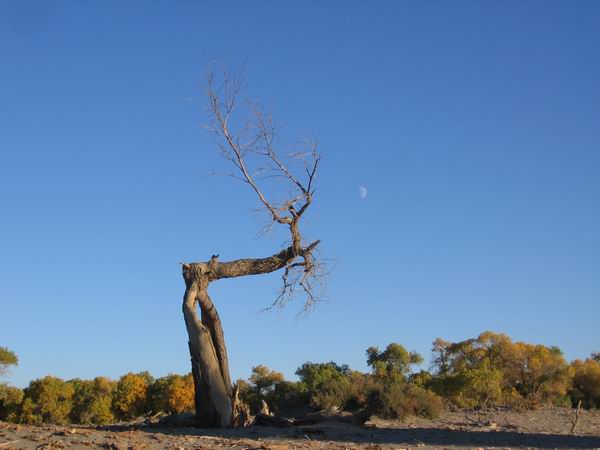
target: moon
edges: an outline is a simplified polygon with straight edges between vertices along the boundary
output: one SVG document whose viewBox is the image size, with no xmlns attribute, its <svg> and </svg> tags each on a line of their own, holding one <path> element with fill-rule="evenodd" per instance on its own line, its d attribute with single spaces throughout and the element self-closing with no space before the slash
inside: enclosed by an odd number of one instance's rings
<svg viewBox="0 0 600 450">
<path fill-rule="evenodd" d="M 368 193 L 367 188 L 364 186 L 359 186 L 358 189 L 359 198 L 364 199 L 367 197 Z"/>
</svg>

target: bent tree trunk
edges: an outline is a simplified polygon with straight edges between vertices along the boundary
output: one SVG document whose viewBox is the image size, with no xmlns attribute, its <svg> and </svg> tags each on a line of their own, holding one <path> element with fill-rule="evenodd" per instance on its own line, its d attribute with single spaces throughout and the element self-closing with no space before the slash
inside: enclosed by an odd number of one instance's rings
<svg viewBox="0 0 600 450">
<path fill-rule="evenodd" d="M 297 257 L 306 255 L 319 243 L 316 241 L 305 249 L 295 249 L 290 247 L 270 257 L 258 259 L 244 259 L 220 263 L 215 256 L 205 263 L 197 263 L 183 264 L 182 271 L 186 286 L 183 302 L 183 312 L 189 339 L 189 347 L 195 390 L 195 402 L 197 425 L 204 427 L 223 427 L 232 426 L 235 422 L 235 397 L 230 378 L 226 346 L 221 322 L 217 311 L 208 294 L 208 287 L 211 282 L 219 279 L 267 273 L 281 269 Z"/>
<path fill-rule="evenodd" d="M 227 357 L 220 320 L 206 290 L 209 282 L 203 276 L 189 282 L 186 278 L 186 288 L 183 305 L 183 312 L 189 339 L 189 346 L 195 390 L 196 417 L 199 425 L 207 427 L 220 427 L 229 426 L 232 422 L 233 403 L 232 398 L 232 388 L 229 376 Z M 198 301 L 202 317 L 198 317 L 196 305 Z"/>
</svg>

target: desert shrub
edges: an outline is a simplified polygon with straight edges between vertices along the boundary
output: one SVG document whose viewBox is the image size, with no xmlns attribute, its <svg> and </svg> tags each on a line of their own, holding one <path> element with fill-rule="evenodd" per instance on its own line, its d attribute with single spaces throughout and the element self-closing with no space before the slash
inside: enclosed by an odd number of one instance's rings
<svg viewBox="0 0 600 450">
<path fill-rule="evenodd" d="M 348 393 L 344 406 L 344 409 L 350 411 L 355 411 L 365 407 L 367 403 L 368 396 L 367 394 L 370 382 L 370 375 L 357 371 L 351 371 L 348 377 L 349 382 Z"/>
<path fill-rule="evenodd" d="M 491 368 L 488 361 L 484 361 L 480 364 L 469 368 L 464 368 L 458 373 L 448 373 L 431 378 L 427 384 L 433 391 L 443 396 L 447 399 L 455 406 L 462 408 L 471 408 L 496 403 L 502 398 L 502 373 L 499 369 Z"/>
<path fill-rule="evenodd" d="M 90 424 L 98 424 L 100 425 L 112 423 L 115 419 L 111 409 L 112 403 L 112 394 L 116 386 L 116 382 L 104 377 L 97 377 L 93 380 L 81 380 L 77 379 L 68 381 L 73 387 L 74 392 L 72 409 L 70 415 L 71 423 Z"/>
<path fill-rule="evenodd" d="M 491 403 L 497 403 L 502 397 L 505 379 L 503 371 L 511 357 L 513 343 L 507 335 L 484 332 L 476 338 L 454 343 L 439 339 L 434 340 L 432 351 L 434 355 L 433 361 L 436 374 L 429 382 L 429 386 L 436 392 L 444 397 L 454 406 L 465 407 L 484 406 Z"/>
<path fill-rule="evenodd" d="M 271 403 L 269 405 L 275 413 L 286 415 L 292 415 L 309 406 L 310 401 L 310 397 L 305 387 L 302 383 L 289 381 L 284 380 L 276 384 L 271 397 Z"/>
<path fill-rule="evenodd" d="M 262 403 L 263 399 L 271 409 L 275 410 L 281 404 L 281 400 L 277 398 L 283 394 L 282 390 L 277 391 L 277 386 L 284 382 L 284 376 L 280 372 L 274 371 L 263 365 L 259 365 L 252 368 L 252 372 L 247 382 L 243 380 L 238 380 L 238 387 L 241 399 L 250 406 L 251 412 L 255 414 L 261 411 Z"/>
<path fill-rule="evenodd" d="M 411 371 L 413 365 L 420 365 L 423 361 L 421 355 L 415 352 L 409 352 L 401 345 L 397 343 L 391 343 L 381 353 L 377 347 L 371 347 L 367 349 L 367 362 L 372 368 L 375 374 L 379 376 L 398 376 L 405 378 Z"/>
<path fill-rule="evenodd" d="M 279 372 L 271 370 L 267 367 L 263 365 L 259 365 L 252 368 L 252 373 L 249 379 L 251 387 L 260 395 L 267 395 L 273 391 L 277 383 L 282 382 L 284 378 L 283 374 Z"/>
<path fill-rule="evenodd" d="M 18 363 L 18 358 L 16 354 L 7 348 L 0 346 L 0 375 L 5 374 L 10 366 L 17 365 Z"/>
<path fill-rule="evenodd" d="M 0 420 L 12 422 L 17 422 L 21 405 L 23 398 L 23 390 L 15 387 L 10 386 L 4 383 L 0 383 Z"/>
<path fill-rule="evenodd" d="M 177 377 L 170 386 L 168 400 L 168 412 L 176 414 L 194 411 L 195 404 L 194 401 L 194 393 L 195 395 L 193 375 L 190 372 L 189 374 Z"/>
<path fill-rule="evenodd" d="M 438 417 L 442 409 L 442 401 L 440 397 L 434 393 L 414 384 L 402 380 L 397 378 L 392 379 L 377 379 L 368 392 L 367 410 L 371 413 L 383 418 L 403 420 L 411 416 L 417 416 L 429 418 L 434 418 Z"/>
<path fill-rule="evenodd" d="M 600 408 L 600 363 L 599 359 L 589 358 L 584 361 L 579 360 L 575 360 L 572 364 L 574 374 L 573 377 L 572 388 L 570 393 L 573 405 L 575 405 L 580 401 L 582 401 L 583 406 L 587 408 Z"/>
<path fill-rule="evenodd" d="M 318 385 L 317 389 L 313 391 L 310 400 L 311 405 L 320 410 L 331 409 L 343 409 L 351 396 L 350 388 L 351 384 L 349 378 L 345 376 L 325 380 Z"/>
<path fill-rule="evenodd" d="M 301 382 L 296 382 L 286 381 L 282 373 L 268 369 L 265 365 L 260 365 L 252 368 L 252 373 L 248 380 L 238 380 L 236 383 L 241 400 L 250 406 L 251 412 L 255 414 L 261 411 L 262 403 L 262 399 L 266 402 L 270 410 L 278 414 L 289 415 L 294 415 L 309 405 L 310 397 L 305 384 Z"/>
<path fill-rule="evenodd" d="M 307 362 L 297 369 L 296 373 L 299 377 L 301 387 L 306 391 L 310 404 L 317 409 L 342 408 L 351 396 L 351 386 L 350 379 L 351 371 L 347 365 L 340 366 L 333 362 L 323 363 L 315 363 Z"/>
<path fill-rule="evenodd" d="M 408 377 L 408 381 L 417 386 L 421 387 L 428 390 L 432 382 L 432 374 L 425 370 L 421 370 L 418 372 L 413 373 Z"/>
<path fill-rule="evenodd" d="M 0 420 L 5 420 L 14 422 L 18 420 L 19 411 L 23 396 L 23 391 L 18 388 L 12 387 L 4 383 L 0 383 Z M 6 374 L 10 366 L 18 365 L 18 358 L 16 354 L 5 347 L 0 347 L 0 375 Z"/>
<path fill-rule="evenodd" d="M 179 414 L 185 412 L 190 412 L 194 410 L 194 384 L 192 374 L 184 375 L 169 374 L 167 376 L 156 379 L 150 386 L 148 392 L 148 409 L 152 412 L 163 412 L 171 414 Z"/>
<path fill-rule="evenodd" d="M 572 368 L 568 365 L 561 352 L 557 347 L 548 347 L 541 345 L 535 345 L 518 342 L 514 344 L 515 357 L 512 364 L 513 370 L 507 370 L 508 384 L 516 389 L 530 406 L 534 407 L 540 404 L 555 404 L 564 406 L 571 383 L 572 377 Z"/>
<path fill-rule="evenodd" d="M 147 391 L 148 403 L 148 411 L 152 413 L 167 412 L 168 408 L 168 390 L 172 380 L 177 375 L 169 374 L 169 375 L 155 379 L 149 386 Z"/>
<path fill-rule="evenodd" d="M 460 407 L 473 407 L 504 403 L 531 407 L 543 403 L 564 404 L 570 384 L 571 370 L 558 348 L 527 344 L 521 342 L 513 343 L 507 335 L 488 332 L 480 333 L 478 337 L 455 343 L 437 339 L 433 343 L 434 364 L 435 372 L 428 384 L 437 393 L 445 398 L 450 404 Z"/>
<path fill-rule="evenodd" d="M 42 416 L 36 410 L 36 406 L 31 398 L 23 398 L 19 411 L 18 418 L 18 422 L 21 423 L 26 424 L 41 425 L 43 422 Z"/>
<path fill-rule="evenodd" d="M 148 372 L 132 373 L 130 372 L 119 379 L 113 393 L 112 406 L 113 411 L 117 418 L 121 420 L 129 420 L 141 416 L 148 412 L 148 390 L 153 380 Z"/>
<path fill-rule="evenodd" d="M 410 416 L 437 417 L 441 411 L 442 407 L 441 398 L 423 386 L 430 382 L 424 371 L 416 373 L 411 373 L 414 365 L 422 364 L 423 359 L 417 352 L 409 352 L 401 345 L 397 343 L 390 343 L 385 350 L 380 352 L 377 347 L 370 347 L 367 351 L 367 363 L 372 367 L 372 374 L 361 379 L 355 378 L 361 390 L 366 393 L 365 410 L 370 414 L 385 418 L 402 420 Z"/>
<path fill-rule="evenodd" d="M 335 362 L 319 363 L 306 362 L 296 370 L 296 374 L 309 391 L 313 391 L 317 389 L 319 385 L 325 381 L 346 376 L 351 372 L 347 365 L 337 365 Z"/>
<path fill-rule="evenodd" d="M 74 389 L 72 385 L 59 378 L 51 376 L 46 376 L 44 378 L 32 381 L 24 391 L 24 400 L 21 408 L 20 421 L 25 423 L 38 424 L 42 423 L 65 424 L 69 422 L 69 416 L 71 411 Z"/>
</svg>

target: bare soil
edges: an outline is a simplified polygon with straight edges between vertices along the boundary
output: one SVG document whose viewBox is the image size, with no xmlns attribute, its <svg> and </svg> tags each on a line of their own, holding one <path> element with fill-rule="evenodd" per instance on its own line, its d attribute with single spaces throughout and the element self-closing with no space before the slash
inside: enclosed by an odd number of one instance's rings
<svg viewBox="0 0 600 450">
<path fill-rule="evenodd" d="M 454 448 L 533 448 L 550 449 L 581 448 L 600 449 L 600 411 L 583 411 L 578 421 L 575 431 L 571 433 L 574 411 L 566 408 L 546 408 L 524 412 L 495 410 L 480 412 L 448 412 L 436 420 L 412 419 L 405 422 L 376 420 L 361 426 L 353 424 L 347 416 L 339 415 L 327 417 L 315 424 L 285 428 L 253 427 L 242 429 L 203 429 L 181 426 L 169 426 L 159 423 L 132 424 L 103 427 L 77 426 L 29 426 L 0 422 L 0 449 L 59 449 L 63 448 L 146 449 L 259 449 L 268 450 L 307 449 L 400 449 L 417 448 L 421 449 Z"/>
</svg>

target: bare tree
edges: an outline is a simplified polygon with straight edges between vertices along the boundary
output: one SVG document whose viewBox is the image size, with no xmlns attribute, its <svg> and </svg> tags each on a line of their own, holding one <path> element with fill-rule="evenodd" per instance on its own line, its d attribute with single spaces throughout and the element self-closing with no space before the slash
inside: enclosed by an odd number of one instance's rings
<svg viewBox="0 0 600 450">
<path fill-rule="evenodd" d="M 320 241 L 305 242 L 299 227 L 300 221 L 313 201 L 315 190 L 314 184 L 321 159 L 314 139 L 305 140 L 293 151 L 282 153 L 275 147 L 279 146 L 277 131 L 270 114 L 258 103 L 250 103 L 243 108 L 238 104 L 242 84 L 241 73 L 225 70 L 217 74 L 211 71 L 205 76 L 211 118 L 208 128 L 214 137 L 222 156 L 231 163 L 233 171 L 230 175 L 239 180 L 256 194 L 260 206 L 268 215 L 267 229 L 279 225 L 286 227 L 290 234 L 289 246 L 270 256 L 221 262 L 215 254 L 208 261 L 184 264 L 182 269 L 186 287 L 183 302 L 183 311 L 189 339 L 189 345 L 195 388 L 196 417 L 200 426 L 222 427 L 236 424 L 237 397 L 230 379 L 226 346 L 221 321 L 208 292 L 208 284 L 220 279 L 282 271 L 282 286 L 271 307 L 285 305 L 296 293 L 304 296 L 303 310 L 308 310 L 319 300 L 323 290 L 323 265 L 315 250 Z"/>
</svg>

